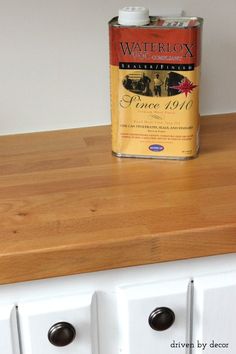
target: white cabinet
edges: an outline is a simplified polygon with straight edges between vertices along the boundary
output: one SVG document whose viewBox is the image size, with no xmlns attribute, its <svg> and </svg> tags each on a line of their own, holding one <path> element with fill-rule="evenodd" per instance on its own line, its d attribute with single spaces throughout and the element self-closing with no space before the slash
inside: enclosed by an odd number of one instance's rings
<svg viewBox="0 0 236 354">
<path fill-rule="evenodd" d="M 0 306 L 0 353 L 3 354 L 20 354 L 19 345 L 17 326 L 16 309 L 14 305 L 3 305 L 5 306 Z"/>
<path fill-rule="evenodd" d="M 204 353 L 206 354 L 221 353 L 234 354 L 236 350 L 236 336 L 235 332 L 236 324 L 236 272 L 230 272 L 228 273 L 224 273 L 199 277 L 195 277 L 194 282 L 194 305 L 193 328 L 193 342 L 195 345 L 194 354 L 199 354 L 203 352 L 203 342 L 205 346 Z"/>
<path fill-rule="evenodd" d="M 168 353 L 172 350 L 170 346 L 174 339 L 181 342 L 187 342 L 189 334 L 188 329 L 190 325 L 189 320 L 191 292 L 191 282 L 188 278 L 183 280 L 158 282 L 121 287 L 118 292 L 118 306 L 120 333 L 120 351 L 125 354 L 141 354 L 145 353 L 152 354 L 161 353 L 163 354 Z"/>
<path fill-rule="evenodd" d="M 236 255 L 221 256 L 127 268 L 25 283 L 12 285 L 0 286 L 0 354 L 147 354 L 169 354 L 173 353 L 190 354 L 218 354 L 222 353 L 235 354 L 236 338 L 235 332 L 236 322 Z M 6 301 L 13 305 L 5 305 Z"/>
<path fill-rule="evenodd" d="M 54 354 L 58 353 L 69 354 L 97 354 L 97 320 L 96 297 L 91 293 L 87 294 L 76 294 L 72 296 L 53 297 L 48 299 L 36 301 L 19 303 L 19 322 L 22 350 L 22 354 Z M 50 336 L 52 343 L 48 340 Z"/>
</svg>

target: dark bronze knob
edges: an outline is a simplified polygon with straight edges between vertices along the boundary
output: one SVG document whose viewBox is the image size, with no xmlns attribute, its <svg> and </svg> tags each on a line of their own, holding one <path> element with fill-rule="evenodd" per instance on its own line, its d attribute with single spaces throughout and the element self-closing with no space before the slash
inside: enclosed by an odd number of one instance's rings
<svg viewBox="0 0 236 354">
<path fill-rule="evenodd" d="M 62 347 L 72 343 L 76 335 L 76 331 L 74 327 L 69 323 L 65 322 L 60 322 L 55 324 L 49 329 L 48 334 L 48 338 L 51 343 L 55 346 Z"/>
<path fill-rule="evenodd" d="M 148 320 L 150 327 L 154 330 L 158 331 L 162 331 L 167 329 L 170 327 L 171 327 L 175 320 L 175 315 L 173 311 L 169 308 L 165 307 L 159 307 L 152 311 L 152 312 L 149 317 L 149 320 Z"/>
</svg>

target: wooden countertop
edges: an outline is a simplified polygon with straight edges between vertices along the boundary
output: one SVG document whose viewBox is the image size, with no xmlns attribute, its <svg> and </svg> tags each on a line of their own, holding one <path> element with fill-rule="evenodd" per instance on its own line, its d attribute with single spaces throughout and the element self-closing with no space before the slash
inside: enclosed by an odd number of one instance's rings
<svg viewBox="0 0 236 354">
<path fill-rule="evenodd" d="M 39 133 L 5 136 L 0 137 L 0 284 L 64 275 L 188 258 L 236 252 L 236 114 L 202 117 L 201 140 L 201 152 L 197 159 L 182 162 L 163 160 L 120 159 L 111 155 L 110 127 L 107 126 Z"/>
</svg>

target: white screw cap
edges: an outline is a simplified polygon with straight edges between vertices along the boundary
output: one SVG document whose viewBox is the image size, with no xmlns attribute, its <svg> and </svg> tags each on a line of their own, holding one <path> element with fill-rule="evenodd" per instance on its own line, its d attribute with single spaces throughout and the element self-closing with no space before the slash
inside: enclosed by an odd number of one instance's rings
<svg viewBox="0 0 236 354">
<path fill-rule="evenodd" d="M 150 23 L 149 13 L 149 9 L 148 9 L 144 7 L 135 7 L 129 6 L 131 7 L 125 7 L 119 10 L 118 24 L 122 25 L 139 26 L 146 25 Z"/>
</svg>

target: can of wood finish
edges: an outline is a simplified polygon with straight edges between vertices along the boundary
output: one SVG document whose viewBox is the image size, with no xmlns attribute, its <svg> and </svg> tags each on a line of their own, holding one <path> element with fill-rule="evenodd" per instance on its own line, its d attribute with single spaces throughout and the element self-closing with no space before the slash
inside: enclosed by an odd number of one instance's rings
<svg viewBox="0 0 236 354">
<path fill-rule="evenodd" d="M 131 157 L 173 159 L 183 160 L 196 157 L 199 149 L 199 87 L 200 65 L 201 33 L 203 19 L 196 17 L 185 17 L 173 18 L 150 16 L 148 10 L 142 7 L 126 7 L 119 11 L 119 16 L 112 19 L 109 23 L 110 53 L 111 108 L 112 118 L 112 150 L 115 155 L 121 157 Z"/>
</svg>

